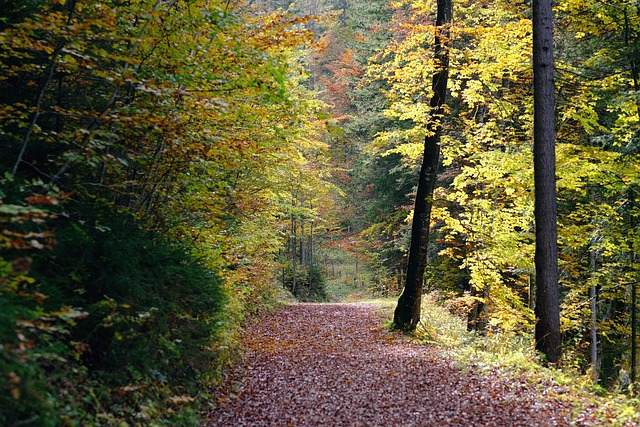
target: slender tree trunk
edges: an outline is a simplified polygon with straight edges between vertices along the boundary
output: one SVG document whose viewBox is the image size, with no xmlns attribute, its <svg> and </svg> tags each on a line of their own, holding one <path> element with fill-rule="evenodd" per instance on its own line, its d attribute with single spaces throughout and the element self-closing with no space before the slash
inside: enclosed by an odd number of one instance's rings
<svg viewBox="0 0 640 427">
<path fill-rule="evenodd" d="M 590 349 L 591 367 L 591 374 L 592 380 L 596 385 L 599 381 L 598 346 L 598 336 L 597 332 L 598 320 L 598 314 L 597 310 L 598 304 L 598 300 L 597 296 L 598 292 L 596 276 L 597 268 L 597 262 L 599 254 L 598 246 L 601 240 L 600 235 L 600 231 L 597 227 L 591 238 L 590 267 L 591 279 L 592 283 L 590 288 L 591 310 L 591 326 L 590 331 L 591 345 Z M 596 195 L 592 188 L 590 191 L 590 200 L 593 204 L 596 200 Z"/>
<path fill-rule="evenodd" d="M 314 224 L 313 219 L 310 221 L 309 242 L 309 258 L 308 262 L 310 266 L 313 266 L 314 260 L 314 248 L 313 229 L 314 231 L 313 224 Z M 313 210 L 313 205 L 311 201 L 310 204 L 310 210 Z"/>
<path fill-rule="evenodd" d="M 285 253 L 283 257 L 282 252 L 279 248 L 279 259 L 282 266 L 281 271 L 281 277 L 282 285 L 283 289 L 286 289 L 286 267 L 285 269 L 286 261 L 286 246 L 285 249 Z"/>
<path fill-rule="evenodd" d="M 437 7 L 435 49 L 435 72 L 432 82 L 433 95 L 430 101 L 430 119 L 425 139 L 422 163 L 418 182 L 413 219 L 407 272 L 404 290 L 399 299 L 394 315 L 394 326 L 399 329 L 414 331 L 420 319 L 421 299 L 429 238 L 429 231 L 433 194 L 435 186 L 440 149 L 439 145 L 442 128 L 443 106 L 445 101 L 448 77 L 450 34 L 450 23 L 452 19 L 452 0 L 437 0 Z"/>
<path fill-rule="evenodd" d="M 303 267 L 307 265 L 306 255 L 305 240 L 305 222 L 303 217 L 301 220 L 301 226 L 300 247 L 300 256 L 301 266 Z"/>
<path fill-rule="evenodd" d="M 590 349 L 592 376 L 592 381 L 597 384 L 599 379 L 598 364 L 598 351 L 597 328 L 597 288 L 594 284 L 590 289 L 591 303 L 591 349 Z"/>
<path fill-rule="evenodd" d="M 51 57 L 43 83 L 38 94 L 34 110 L 34 114 L 28 126 L 19 151 L 18 156 L 11 171 L 12 175 L 16 175 L 19 167 L 23 161 L 26 150 L 39 119 L 42 113 L 42 104 L 49 85 L 51 82 L 57 69 L 58 61 L 60 54 L 67 43 L 64 38 L 59 38 L 53 51 Z M 72 25 L 76 10 L 76 1 L 71 1 L 67 3 L 68 10 L 67 25 Z"/>
<path fill-rule="evenodd" d="M 630 375 L 630 381 L 632 386 L 635 386 L 637 375 L 637 290 L 637 285 L 635 279 L 631 284 L 631 301 L 630 303 L 631 327 L 630 348 L 631 346 Z M 633 237 L 635 229 L 635 195 L 634 186 L 630 186 L 628 189 L 628 197 L 629 205 L 628 209 L 629 213 L 629 234 Z M 632 268 L 636 268 L 637 258 L 634 248 L 633 241 L 629 242 L 629 247 L 631 247 L 631 262 Z"/>
<path fill-rule="evenodd" d="M 295 218 L 292 212 L 291 221 L 291 225 L 292 243 L 291 247 L 292 251 L 292 287 L 291 291 L 294 296 L 296 292 L 296 284 L 297 286 L 296 279 L 297 281 L 296 274 L 297 276 L 296 267 L 296 257 L 297 259 L 296 250 L 296 244 L 297 246 L 296 237 L 296 229 Z"/>
<path fill-rule="evenodd" d="M 314 261 L 314 243 L 313 226 L 313 222 L 310 222 L 309 233 L 309 245 L 308 260 L 308 264 L 313 267 Z"/>
<path fill-rule="evenodd" d="M 535 311 L 537 320 L 535 330 L 536 348 L 546 356 L 548 362 L 554 363 L 559 360 L 561 353 L 561 340 L 559 315 L 558 258 L 557 240 L 555 154 L 555 104 L 553 29 L 552 0 L 533 0 L 533 60 L 534 82 L 534 164 L 536 243 L 535 254 L 536 276 L 536 306 Z"/>
<path fill-rule="evenodd" d="M 637 375 L 637 284 L 634 280 L 631 285 L 631 330 L 631 367 L 630 380 L 635 387 Z"/>
<path fill-rule="evenodd" d="M 359 267 L 359 263 L 357 258 L 356 257 L 355 263 L 355 267 L 354 284 L 357 285 L 358 283 Z"/>
<path fill-rule="evenodd" d="M 527 277 L 529 293 L 528 307 L 532 310 L 535 310 L 535 282 L 532 277 L 530 273 Z"/>
<path fill-rule="evenodd" d="M 52 57 L 46 73 L 46 76 L 43 83 L 37 98 L 34 110 L 35 110 L 34 114 L 30 122 L 22 142 L 17 158 L 11 172 L 15 176 L 20 165 L 23 161 L 26 150 L 38 121 L 42 112 L 42 104 L 47 90 L 57 68 L 59 54 L 62 50 L 65 44 L 64 40 L 61 39 L 58 43 L 52 55 Z"/>
</svg>

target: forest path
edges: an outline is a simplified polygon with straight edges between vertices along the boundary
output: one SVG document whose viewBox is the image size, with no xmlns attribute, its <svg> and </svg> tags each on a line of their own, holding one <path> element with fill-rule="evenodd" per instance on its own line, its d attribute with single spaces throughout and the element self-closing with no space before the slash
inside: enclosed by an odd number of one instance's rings
<svg viewBox="0 0 640 427">
<path fill-rule="evenodd" d="M 374 304 L 353 303 L 349 304 L 292 304 L 250 325 L 245 336 L 245 366 L 235 392 L 225 397 L 219 397 L 209 416 L 208 426 L 504 426 L 590 425 L 572 418 L 570 404 L 558 394 L 563 390 L 552 387 L 542 394 L 540 386 L 533 385 L 524 379 L 515 379 L 496 371 L 483 374 L 460 370 L 435 347 L 412 343 L 400 334 L 388 332 L 382 325 Z"/>
</svg>

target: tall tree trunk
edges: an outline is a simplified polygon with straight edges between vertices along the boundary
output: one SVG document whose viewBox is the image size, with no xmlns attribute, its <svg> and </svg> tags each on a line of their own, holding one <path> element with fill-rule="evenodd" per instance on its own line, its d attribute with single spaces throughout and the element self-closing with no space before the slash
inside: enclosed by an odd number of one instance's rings
<svg viewBox="0 0 640 427">
<path fill-rule="evenodd" d="M 548 362 L 554 363 L 559 360 L 561 353 L 561 340 L 559 316 L 558 262 L 556 208 L 555 143 L 555 104 L 553 29 L 552 0 L 533 0 L 533 61 L 534 83 L 534 162 L 536 243 L 535 254 L 536 276 L 536 305 L 535 312 L 537 320 L 535 330 L 536 348 L 546 356 Z"/>
<path fill-rule="evenodd" d="M 625 25 L 625 45 L 628 47 L 632 45 L 636 47 L 630 51 L 630 69 L 633 82 L 634 90 L 636 94 L 640 93 L 640 67 L 638 62 L 637 33 L 632 33 L 629 18 L 629 9 L 625 7 L 624 15 Z M 631 285 L 631 364 L 630 381 L 635 388 L 637 371 L 637 284 L 634 280 Z M 633 210 L 635 203 L 635 195 L 632 187 L 630 190 L 631 210 L 632 225 L 630 230 L 633 235 L 634 233 L 633 219 L 635 214 Z M 640 119 L 640 103 L 636 95 L 636 107 L 637 113 Z M 632 264 L 636 263 L 635 250 L 632 256 Z"/>
<path fill-rule="evenodd" d="M 630 348 L 631 346 L 630 365 L 630 381 L 632 386 L 635 386 L 637 376 L 637 289 L 637 285 L 635 279 L 631 283 L 631 300 L 630 305 L 631 325 Z M 629 236 L 635 236 L 635 193 L 633 185 L 628 188 L 628 197 L 629 205 L 628 209 L 629 213 Z M 629 245 L 631 249 L 631 262 L 632 268 L 636 268 L 637 258 L 634 246 L 634 242 L 630 240 Z"/>
<path fill-rule="evenodd" d="M 432 82 L 433 95 L 430 101 L 430 118 L 425 139 L 422 163 L 418 183 L 415 203 L 408 263 L 404 290 L 399 299 L 394 314 L 394 326 L 399 329 L 414 331 L 420 319 L 421 299 L 429 238 L 429 231 L 433 194 L 435 186 L 440 149 L 439 145 L 442 128 L 443 105 L 445 101 L 448 77 L 450 36 L 450 23 L 452 19 L 452 0 L 437 0 L 437 7 L 435 49 L 435 71 Z"/>
<path fill-rule="evenodd" d="M 591 377 L 594 384 L 597 384 L 599 380 L 598 345 L 598 332 L 597 328 L 598 324 L 598 293 L 597 270 L 597 263 L 599 255 L 599 251 L 598 247 L 601 241 L 600 232 L 599 227 L 596 227 L 590 242 L 591 249 L 590 254 L 590 276 L 591 282 L 590 291 L 591 313 L 590 338 L 591 344 L 590 348 L 591 370 Z M 592 188 L 589 194 L 591 203 L 596 203 L 596 196 L 595 192 Z"/>
<path fill-rule="evenodd" d="M 25 136 L 23 137 L 18 155 L 11 172 L 15 176 L 20 166 L 23 161 L 26 150 L 42 113 L 42 105 L 47 91 L 57 69 L 59 57 L 68 41 L 61 37 L 57 41 L 45 74 L 42 85 L 38 94 L 34 108 L 34 114 L 26 130 Z M 76 1 L 67 2 L 68 14 L 66 24 L 69 25 L 73 24 L 76 10 Z"/>
</svg>

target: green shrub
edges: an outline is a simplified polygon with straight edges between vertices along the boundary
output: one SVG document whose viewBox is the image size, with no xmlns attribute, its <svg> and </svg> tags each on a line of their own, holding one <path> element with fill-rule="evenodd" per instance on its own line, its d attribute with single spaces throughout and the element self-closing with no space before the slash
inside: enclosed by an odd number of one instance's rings
<svg viewBox="0 0 640 427">
<path fill-rule="evenodd" d="M 217 343 L 225 300 L 220 277 L 193 259 L 185 247 L 142 230 L 130 216 L 94 208 L 90 209 L 75 209 L 55 220 L 57 244 L 50 250 L 43 250 L 31 254 L 33 260 L 28 277 L 12 280 L 12 263 L 0 258 L 0 268 L 3 272 L 0 305 L 0 425 L 115 425 L 126 422 L 132 425 L 149 425 L 152 420 L 170 425 L 195 425 L 197 418 L 193 403 L 218 364 Z"/>
<path fill-rule="evenodd" d="M 124 217 L 83 228 L 73 223 L 57 233 L 58 243 L 51 258 L 41 268 L 45 273 L 41 278 L 44 293 L 51 295 L 58 294 L 58 298 L 51 298 L 47 305 L 60 305 L 72 301 L 73 305 L 81 304 L 88 315 L 73 330 L 74 340 L 88 344 L 90 348 L 83 357 L 90 367 L 115 375 L 133 373 L 141 375 L 149 371 L 149 365 L 154 366 L 158 377 L 181 382 L 194 380 L 187 372 L 196 372 L 211 363 L 204 350 L 213 338 L 223 300 L 220 278 L 191 259 L 186 249 L 143 232 Z"/>
</svg>

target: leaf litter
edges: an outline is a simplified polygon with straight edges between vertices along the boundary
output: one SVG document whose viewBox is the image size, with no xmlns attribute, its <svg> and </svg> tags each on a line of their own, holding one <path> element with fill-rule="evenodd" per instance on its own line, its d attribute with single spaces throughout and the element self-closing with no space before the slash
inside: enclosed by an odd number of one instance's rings
<svg viewBox="0 0 640 427">
<path fill-rule="evenodd" d="M 577 404 L 565 396 L 569 391 L 550 380 L 542 384 L 533 384 L 526 378 L 505 374 L 497 370 L 474 372 L 473 367 L 462 370 L 436 346 L 427 346 L 412 342 L 402 335 L 388 331 L 381 323 L 375 304 L 361 303 L 313 304 L 297 303 L 285 307 L 275 313 L 261 316 L 247 327 L 244 337 L 244 363 L 236 383 L 215 400 L 207 416 L 207 426 L 403 426 L 594 426 L 606 424 L 607 411 L 594 400 Z M 634 426 L 639 424 L 628 422 L 622 425 Z"/>
</svg>

